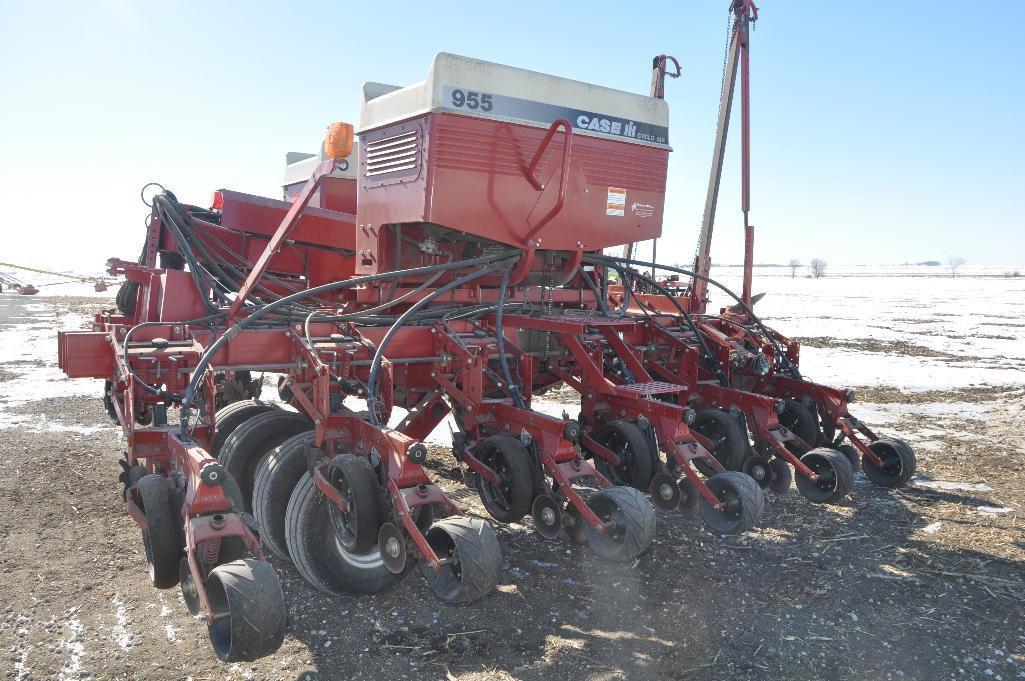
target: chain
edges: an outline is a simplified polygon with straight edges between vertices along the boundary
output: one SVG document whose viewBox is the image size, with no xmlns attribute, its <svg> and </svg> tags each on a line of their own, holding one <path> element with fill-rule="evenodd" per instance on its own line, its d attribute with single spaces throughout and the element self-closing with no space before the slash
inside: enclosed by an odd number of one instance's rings
<svg viewBox="0 0 1025 681">
<path fill-rule="evenodd" d="M 552 314 L 555 279 L 554 262 L 555 251 L 546 251 L 544 259 L 542 280 L 541 283 L 541 306 L 543 314 L 547 316 Z M 548 359 L 550 351 L 551 339 L 551 331 L 545 331 L 544 355 L 544 359 Z"/>
</svg>

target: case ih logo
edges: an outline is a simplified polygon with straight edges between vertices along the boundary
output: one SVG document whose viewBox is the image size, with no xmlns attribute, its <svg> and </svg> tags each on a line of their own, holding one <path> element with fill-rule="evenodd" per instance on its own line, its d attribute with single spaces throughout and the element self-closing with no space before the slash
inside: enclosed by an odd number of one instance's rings
<svg viewBox="0 0 1025 681">
<path fill-rule="evenodd" d="M 582 115 L 577 116 L 575 127 L 616 135 L 631 137 L 637 137 L 637 125 L 631 121 L 625 121 L 614 119 L 602 118 L 595 116 Z"/>
</svg>

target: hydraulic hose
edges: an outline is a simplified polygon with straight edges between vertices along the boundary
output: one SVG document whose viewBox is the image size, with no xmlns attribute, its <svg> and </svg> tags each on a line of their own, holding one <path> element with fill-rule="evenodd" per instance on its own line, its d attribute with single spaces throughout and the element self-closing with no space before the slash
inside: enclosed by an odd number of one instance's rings
<svg viewBox="0 0 1025 681">
<path fill-rule="evenodd" d="M 800 379 L 800 373 L 798 369 L 786 356 L 779 344 L 770 331 L 748 305 L 732 291 L 717 281 L 689 270 L 672 266 L 650 262 L 594 254 L 584 256 L 584 260 L 592 263 L 608 265 L 614 263 L 644 267 L 652 267 L 681 274 L 704 281 L 720 289 L 732 298 L 750 317 L 754 321 L 777 351 L 777 355 L 786 366 L 787 370 L 792 372 L 794 378 Z"/>
<path fill-rule="evenodd" d="M 381 425 L 377 415 L 376 405 L 379 401 L 377 395 L 377 379 L 385 350 L 399 329 L 404 325 L 405 321 L 421 308 L 438 297 L 458 287 L 498 270 L 498 265 L 493 265 L 454 280 L 418 301 L 400 316 L 398 320 L 391 326 L 379 344 L 371 364 L 367 384 L 367 400 L 371 422 L 375 425 Z M 503 255 L 506 260 L 511 256 Z"/>
<path fill-rule="evenodd" d="M 490 264 L 510 256 L 504 252 L 463 261 L 438 264 L 332 282 L 308 289 L 279 299 L 253 312 L 228 329 L 214 341 L 199 360 L 181 402 L 183 409 L 182 417 L 184 429 L 188 409 L 195 400 L 197 389 L 204 373 L 218 352 L 245 329 L 280 308 L 302 299 L 338 290 L 381 281 L 387 281 L 409 276 L 430 275 L 440 271 L 449 271 L 464 268 Z"/>
</svg>

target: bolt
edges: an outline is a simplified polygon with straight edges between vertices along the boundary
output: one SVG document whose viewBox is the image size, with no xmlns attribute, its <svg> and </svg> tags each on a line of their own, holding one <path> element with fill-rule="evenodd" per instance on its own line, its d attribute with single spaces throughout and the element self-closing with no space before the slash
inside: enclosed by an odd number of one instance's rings
<svg viewBox="0 0 1025 681">
<path fill-rule="evenodd" d="M 556 520 L 555 512 L 550 507 L 545 507 L 541 513 L 541 519 L 544 524 L 549 526 L 554 524 Z"/>
<path fill-rule="evenodd" d="M 673 489 L 671 485 L 667 484 L 664 484 L 659 487 L 659 495 L 662 499 L 667 501 L 672 498 L 673 494 Z"/>
<path fill-rule="evenodd" d="M 389 537 L 385 545 L 385 551 L 391 558 L 397 558 L 400 554 L 401 550 L 401 546 L 398 540 L 394 537 Z"/>
</svg>

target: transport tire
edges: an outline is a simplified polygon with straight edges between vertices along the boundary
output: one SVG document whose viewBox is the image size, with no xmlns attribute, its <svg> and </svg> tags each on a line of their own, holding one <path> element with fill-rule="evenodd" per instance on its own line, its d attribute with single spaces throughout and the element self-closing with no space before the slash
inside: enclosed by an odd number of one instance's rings
<svg viewBox="0 0 1025 681">
<path fill-rule="evenodd" d="M 277 557 L 290 562 L 291 558 L 288 551 L 286 537 L 286 513 L 292 493 L 308 469 L 305 449 L 314 445 L 314 433 L 305 432 L 288 439 L 272 450 L 261 464 L 255 477 L 253 497 L 253 512 L 259 524 L 262 543 Z"/>
<path fill-rule="evenodd" d="M 821 434 L 819 429 L 818 420 L 814 413 L 797 400 L 784 399 L 785 409 L 778 417 L 780 424 L 785 427 L 806 443 L 809 447 L 814 448 L 819 441 Z M 805 452 L 788 442 L 785 446 L 796 455 L 800 456 Z"/>
<path fill-rule="evenodd" d="M 427 566 L 425 561 L 420 561 L 421 569 L 430 588 L 440 600 L 449 603 L 463 603 L 479 600 L 494 590 L 502 562 L 502 552 L 491 525 L 483 520 L 464 516 L 443 519 L 433 524 L 425 534 L 426 539 L 439 558 L 449 561 L 437 571 Z"/>
<path fill-rule="evenodd" d="M 869 449 L 883 461 L 882 467 L 866 457 L 862 457 L 862 468 L 867 478 L 876 485 L 889 488 L 900 487 L 907 483 L 915 473 L 917 464 L 915 455 L 911 447 L 902 441 L 891 438 L 882 438 L 868 444 Z"/>
<path fill-rule="evenodd" d="M 759 523 L 764 513 L 765 502 L 763 492 L 756 482 L 745 474 L 734 471 L 727 471 L 715 475 L 707 480 L 706 485 L 726 508 L 718 510 L 701 495 L 700 500 L 702 518 L 713 530 L 721 534 L 738 534 L 751 529 Z"/>
<path fill-rule="evenodd" d="M 748 452 L 748 440 L 744 431 L 737 419 L 727 412 L 720 409 L 706 409 L 699 412 L 690 428 L 712 442 L 711 454 L 729 471 L 737 471 L 741 469 Z"/>
<path fill-rule="evenodd" d="M 250 399 L 232 403 L 216 411 L 214 435 L 210 454 L 215 457 L 219 456 L 220 452 L 228 437 L 243 423 L 251 418 L 267 411 L 281 409 L 277 405 Z"/>
<path fill-rule="evenodd" d="M 789 463 L 781 459 L 775 458 L 769 461 L 771 477 L 768 487 L 769 490 L 778 495 L 782 495 L 788 493 L 791 487 L 793 480 L 793 471 Z"/>
<path fill-rule="evenodd" d="M 150 580 L 155 588 L 164 589 L 176 586 L 179 580 L 178 567 L 183 551 L 178 526 L 182 523 L 170 490 L 164 477 L 156 474 L 149 474 L 140 479 L 138 485 L 139 494 L 147 525 L 142 530 L 144 546 L 149 569 Z"/>
<path fill-rule="evenodd" d="M 304 579 L 319 590 L 332 595 L 341 595 L 379 592 L 398 582 L 403 577 L 388 570 L 376 545 L 361 554 L 346 550 L 339 539 L 331 509 L 334 505 L 318 491 L 308 471 L 302 477 L 291 496 L 286 513 L 286 542 L 293 564 Z"/>
<path fill-rule="evenodd" d="M 796 479 L 797 489 L 807 499 L 815 503 L 837 503 L 847 496 L 853 485 L 853 470 L 846 456 L 841 452 L 827 448 L 816 448 L 803 455 L 799 460 L 821 478 L 817 482 L 799 473 Z"/>
<path fill-rule="evenodd" d="M 489 437 L 483 441 L 474 453 L 479 460 L 497 473 L 502 482 L 501 486 L 496 486 L 481 476 L 475 475 L 475 485 L 483 504 L 493 518 L 503 523 L 517 522 L 530 512 L 534 497 L 534 473 L 532 459 L 526 448 L 515 437 L 503 435 Z"/>
<path fill-rule="evenodd" d="M 208 633 L 217 657 L 225 662 L 250 661 L 272 654 L 279 648 L 284 638 L 287 612 L 280 582 L 272 566 L 264 561 L 245 559 L 222 564 L 211 571 L 205 584 L 211 609 L 216 619 L 208 627 Z"/>
<path fill-rule="evenodd" d="M 272 450 L 286 440 L 296 435 L 313 429 L 314 423 L 307 417 L 299 413 L 280 409 L 270 409 L 250 418 L 240 425 L 227 437 L 220 450 L 218 458 L 220 463 L 234 479 L 241 492 L 243 506 L 240 510 L 252 512 L 253 506 L 253 493 L 256 473 L 262 463 Z"/>
<path fill-rule="evenodd" d="M 594 453 L 593 457 L 595 468 L 614 485 L 626 485 L 642 491 L 647 491 L 656 468 L 657 456 L 641 428 L 632 422 L 624 420 L 614 420 L 605 424 L 591 436 L 597 442 L 613 452 L 622 459 L 620 465 L 616 466 Z"/>
<path fill-rule="evenodd" d="M 656 519 L 654 510 L 650 502 L 643 493 L 631 487 L 623 486 L 613 486 L 598 491 L 589 498 L 588 505 L 601 520 L 607 523 L 614 523 L 616 527 L 600 532 L 584 520 L 587 543 L 592 552 L 604 560 L 621 562 L 632 560 L 649 548 L 653 540 L 656 527 Z"/>
</svg>

